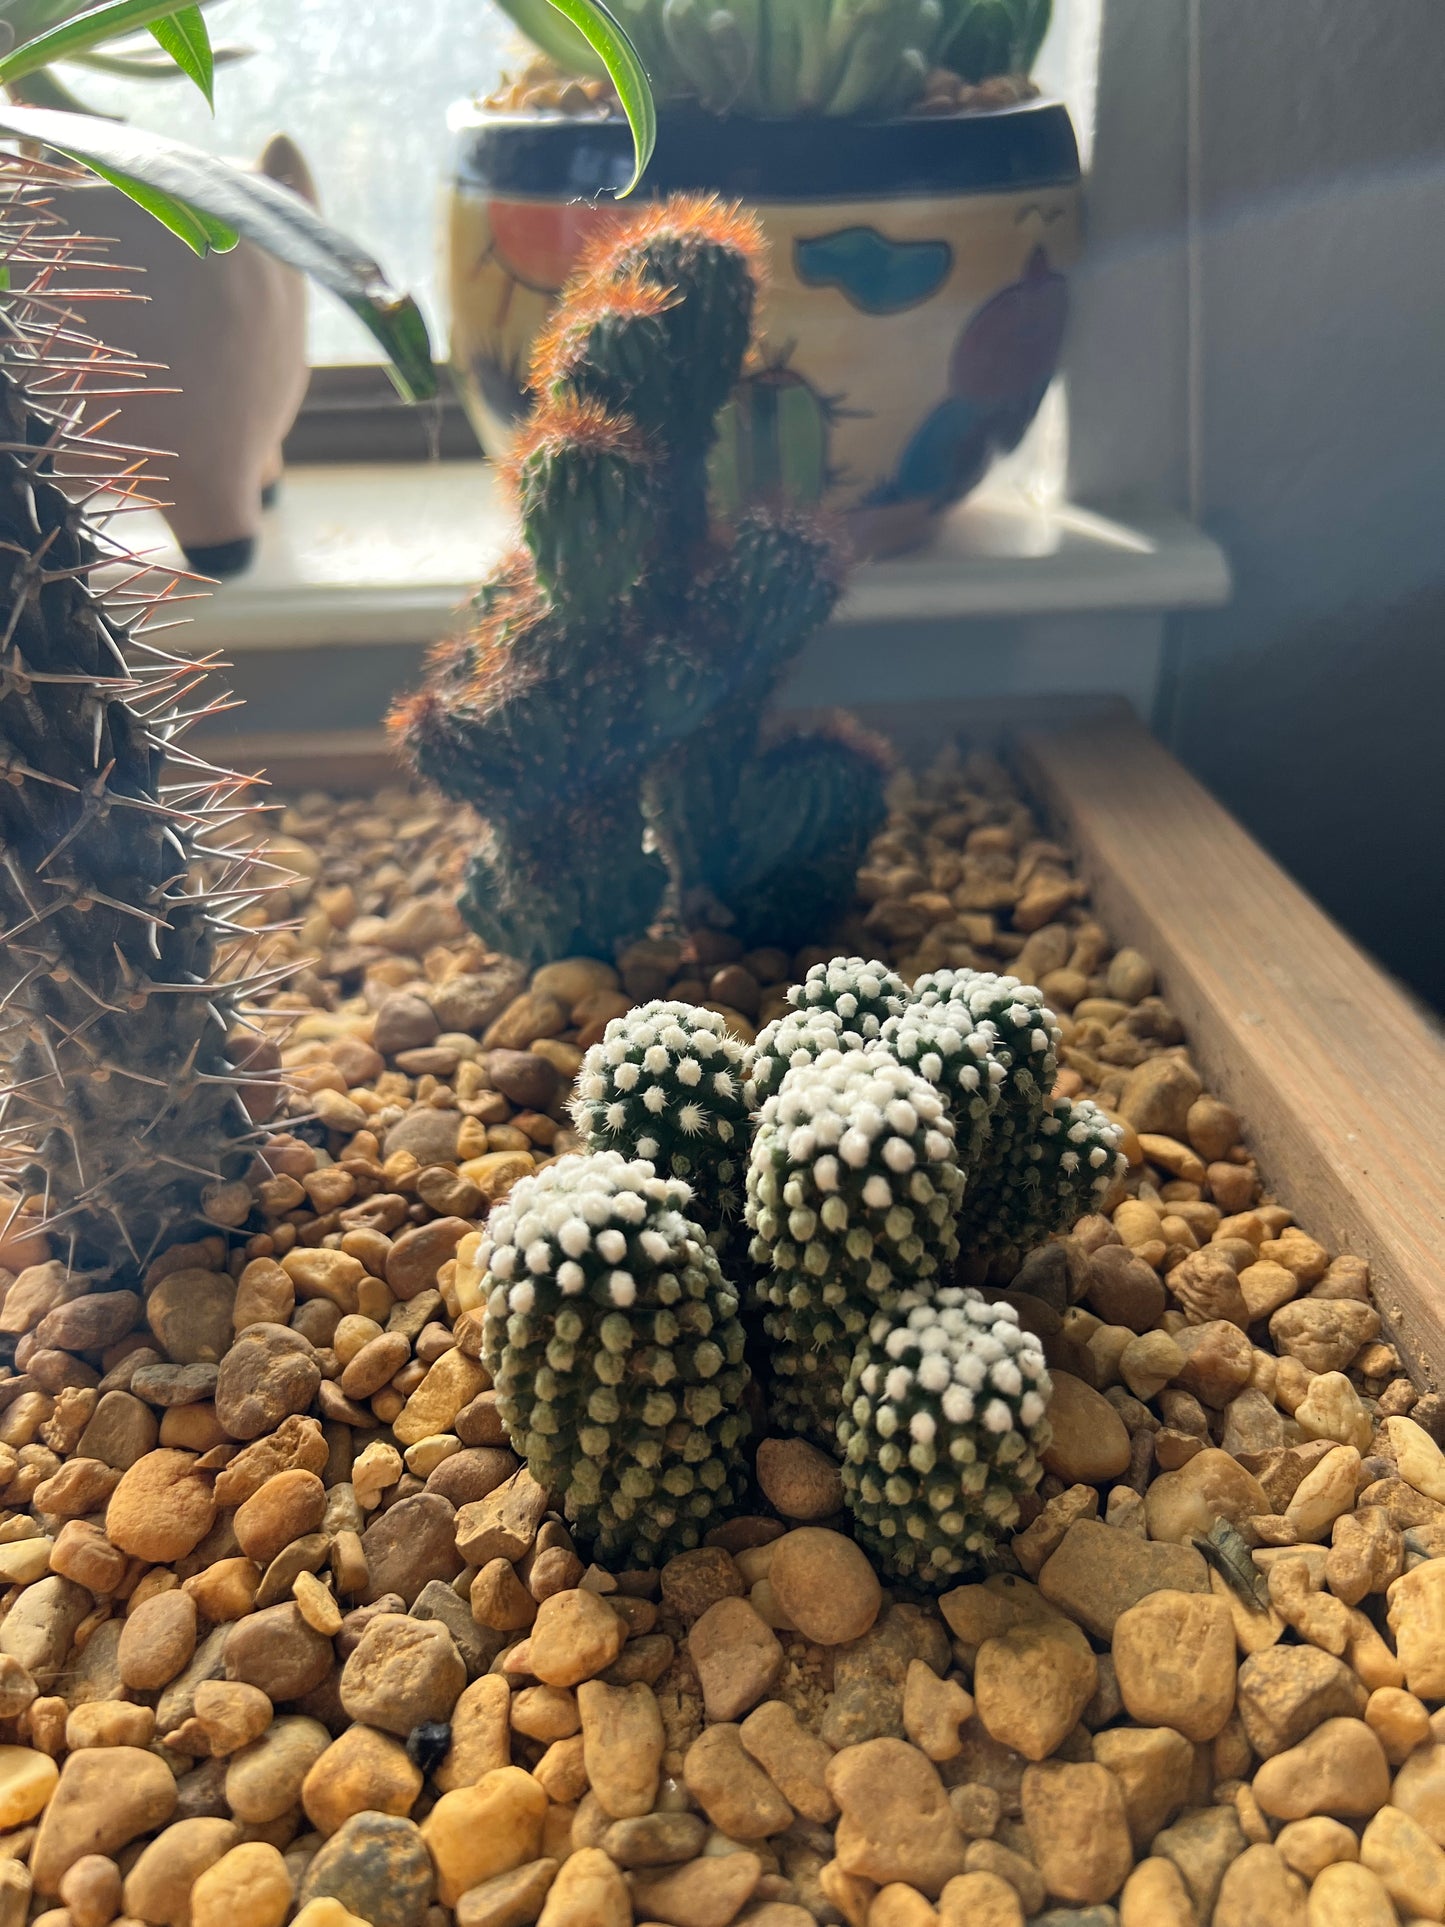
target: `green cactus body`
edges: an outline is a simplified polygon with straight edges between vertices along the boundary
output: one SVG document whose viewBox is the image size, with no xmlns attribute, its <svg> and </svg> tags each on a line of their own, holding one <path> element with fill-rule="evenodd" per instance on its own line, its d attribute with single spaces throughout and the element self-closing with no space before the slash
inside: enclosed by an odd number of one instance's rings
<svg viewBox="0 0 1445 1927">
<path fill-rule="evenodd" d="M 718 1013 L 684 1004 L 655 1000 L 609 1022 L 602 1039 L 588 1050 L 578 1073 L 572 1108 L 573 1123 L 589 1149 L 615 1151 L 651 1162 L 662 1175 L 687 1182 L 692 1192 L 692 1214 L 719 1248 L 740 1214 L 748 1146 L 747 1051 Z"/>
<path fill-rule="evenodd" d="M 600 1555 L 652 1566 L 699 1543 L 708 1525 L 742 1499 L 746 1476 L 739 1449 L 748 1428 L 742 1404 L 747 1380 L 736 1297 L 699 1228 L 686 1217 L 689 1187 L 657 1176 L 650 1164 L 603 1152 L 562 1158 L 518 1184 L 491 1216 L 482 1253 L 486 1302 L 482 1350 L 510 1439 L 534 1475 Z"/>
<path fill-rule="evenodd" d="M 877 1052 L 823 1053 L 822 1057 L 790 1069 L 763 1105 L 754 1138 L 747 1182 L 747 1220 L 754 1233 L 750 1255 L 761 1271 L 754 1290 L 766 1331 L 777 1347 L 773 1368 L 800 1393 L 801 1403 L 779 1418 L 825 1438 L 837 1413 L 846 1340 L 860 1335 L 873 1308 L 894 1304 L 904 1289 L 934 1277 L 958 1254 L 954 1224 L 964 1179 L 954 1159 L 953 1129 L 938 1093 L 920 1077 Z"/>
<path fill-rule="evenodd" d="M 778 1089 L 787 1070 L 815 1062 L 826 1051 L 850 1052 L 863 1050 L 867 1041 L 859 1031 L 849 1031 L 835 1009 L 814 1007 L 803 1010 L 792 1010 L 763 1028 L 758 1035 L 750 1058 L 748 1096 L 750 1107 L 755 1110 Z"/>
<path fill-rule="evenodd" d="M 1026 1133 L 1020 1132 L 996 1155 L 986 1151 L 971 1179 L 959 1226 L 962 1249 L 976 1257 L 1017 1257 L 1069 1227 L 1096 1204 L 1127 1165 L 1119 1148 L 1123 1132 L 1088 1100 L 1051 1099 Z"/>
<path fill-rule="evenodd" d="M 514 464 L 523 540 L 533 558 L 538 586 L 561 617 L 589 624 L 605 623 L 638 583 L 659 507 L 655 458 L 651 450 L 623 419 L 577 408 L 566 425 L 532 437 L 519 452 Z"/>
<path fill-rule="evenodd" d="M 997 1032 L 991 1022 L 977 1020 L 962 999 L 930 1005 L 910 1004 L 902 1014 L 885 1019 L 878 1040 L 881 1049 L 919 1074 L 940 1091 L 955 1127 L 958 1158 L 966 1173 L 973 1171 L 988 1138 L 1006 1072 L 997 1055 Z"/>
<path fill-rule="evenodd" d="M 1053 0 L 945 0 L 945 15 L 939 54 L 942 61 L 966 80 L 977 83 L 1000 74 L 1028 74 L 1036 60 L 1051 21 Z"/>
<path fill-rule="evenodd" d="M 978 1292 L 945 1287 L 926 1299 L 911 1293 L 892 1310 L 876 1313 L 854 1359 L 844 1391 L 837 1435 L 843 1449 L 843 1489 L 858 1537 L 891 1576 L 922 1585 L 938 1585 L 988 1563 L 1002 1535 L 1017 1522 L 1019 1497 L 1035 1489 L 1043 1471 L 1040 1456 L 1049 1439 L 1046 1409 L 1050 1386 L 1039 1340 L 1021 1329 L 1013 1306 L 987 1303 Z"/>
</svg>

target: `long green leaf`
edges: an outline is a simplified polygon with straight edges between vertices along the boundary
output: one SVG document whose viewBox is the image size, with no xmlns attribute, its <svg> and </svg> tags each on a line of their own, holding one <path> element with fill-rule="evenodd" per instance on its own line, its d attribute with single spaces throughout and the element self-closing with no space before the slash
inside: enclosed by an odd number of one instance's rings
<svg viewBox="0 0 1445 1927">
<path fill-rule="evenodd" d="M 72 65 L 118 78 L 143 82 L 168 81 L 184 78 L 172 59 L 156 50 L 150 53 L 126 54 L 95 51 L 74 57 Z M 254 50 L 239 44 L 212 45 L 213 67 L 217 69 L 250 58 Z"/>
<path fill-rule="evenodd" d="M 214 60 L 208 30 L 199 6 L 193 4 L 164 19 L 152 22 L 148 30 L 162 49 L 197 86 L 214 113 Z"/>
<path fill-rule="evenodd" d="M 376 261 L 325 222 L 299 196 L 265 176 L 244 172 L 184 143 L 119 122 L 40 109 L 0 106 L 0 136 L 38 142 L 92 169 L 150 211 L 198 253 L 227 249 L 241 236 L 326 287 L 352 309 L 389 355 L 393 382 L 407 399 L 426 399 L 437 391 L 426 325 L 412 297 L 393 291 Z"/>
<path fill-rule="evenodd" d="M 577 43 L 585 43 L 613 83 L 634 136 L 634 171 L 618 198 L 629 196 L 639 183 L 655 147 L 657 129 L 655 104 L 650 77 L 627 32 L 603 0 L 501 0 L 512 20 L 547 54 L 567 71 L 592 71 L 594 63 Z"/>
<path fill-rule="evenodd" d="M 193 9 L 183 0 L 107 0 L 20 45 L 0 60 L 0 86 L 57 61 L 73 57 L 124 33 L 151 26 L 158 20 Z"/>
</svg>

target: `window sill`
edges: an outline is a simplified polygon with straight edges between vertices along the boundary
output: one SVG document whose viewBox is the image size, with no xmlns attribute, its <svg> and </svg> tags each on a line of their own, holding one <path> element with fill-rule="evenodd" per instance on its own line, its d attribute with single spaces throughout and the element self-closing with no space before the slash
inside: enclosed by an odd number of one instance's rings
<svg viewBox="0 0 1445 1927">
<path fill-rule="evenodd" d="M 507 546 L 508 522 L 491 467 L 486 463 L 310 465 L 288 471 L 277 506 L 266 517 L 256 562 L 247 573 L 220 586 L 177 637 L 188 648 L 231 652 L 429 643 L 448 631 L 458 606 Z M 1177 517 L 1161 514 L 1121 520 L 1070 505 L 1042 510 L 1007 492 L 983 490 L 943 520 L 931 545 L 913 554 L 860 567 L 835 621 L 850 624 L 1163 611 L 1216 606 L 1228 600 L 1231 578 L 1224 554 L 1206 535 Z M 158 514 L 130 519 L 126 536 L 162 564 L 179 554 Z"/>
</svg>

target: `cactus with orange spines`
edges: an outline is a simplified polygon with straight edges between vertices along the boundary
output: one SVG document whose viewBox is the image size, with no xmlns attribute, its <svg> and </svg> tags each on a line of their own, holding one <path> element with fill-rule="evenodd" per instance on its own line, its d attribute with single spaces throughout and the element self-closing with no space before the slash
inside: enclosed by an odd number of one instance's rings
<svg viewBox="0 0 1445 1927">
<path fill-rule="evenodd" d="M 675 197 L 609 234 L 591 255 L 536 349 L 531 381 L 538 401 L 509 468 L 522 545 L 477 596 L 472 630 L 437 653 L 424 691 L 398 707 L 392 722 L 420 773 L 479 809 L 487 835 L 470 872 L 463 912 L 489 943 L 531 962 L 566 953 L 608 955 L 664 912 L 752 931 L 789 902 L 789 879 L 808 869 L 808 935 L 846 902 L 858 856 L 884 811 L 878 758 L 843 729 L 765 742 L 766 705 L 804 641 L 831 613 L 843 579 L 835 543 L 804 519 L 751 512 L 729 528 L 709 523 L 706 470 L 717 418 L 749 353 L 762 249 L 754 222 L 712 199 Z"/>
</svg>

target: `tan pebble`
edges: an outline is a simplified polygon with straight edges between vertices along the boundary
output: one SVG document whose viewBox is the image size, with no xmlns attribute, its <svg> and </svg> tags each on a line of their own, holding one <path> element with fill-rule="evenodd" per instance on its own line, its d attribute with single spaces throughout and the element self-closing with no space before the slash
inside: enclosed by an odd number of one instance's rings
<svg viewBox="0 0 1445 1927">
<path fill-rule="evenodd" d="M 1325 1867 L 1316 1878 L 1310 1891 L 1307 1909 L 1307 1927 L 1398 1927 L 1398 1917 L 1387 1890 L 1375 1874 L 1357 1863 L 1340 1861 Z"/>
<path fill-rule="evenodd" d="M 198 1875 L 191 1891 L 191 1927 L 280 1927 L 292 1905 L 292 1884 L 285 1862 L 277 1848 L 261 1841 L 239 1844 Z"/>
<path fill-rule="evenodd" d="M 1278 1351 L 1298 1359 L 1310 1371 L 1319 1373 L 1346 1369 L 1360 1347 L 1378 1335 L 1381 1321 L 1375 1307 L 1350 1299 L 1327 1300 L 1310 1297 L 1299 1299 L 1281 1308 L 1269 1319 L 1269 1331 Z M 1261 1251 L 1262 1258 L 1274 1259 L 1291 1269 L 1288 1253 L 1282 1253 L 1279 1242 L 1266 1242 Z"/>
<path fill-rule="evenodd" d="M 298 1574 L 292 1585 L 293 1595 L 304 1619 L 317 1632 L 328 1638 L 334 1637 L 341 1629 L 342 1614 L 333 1594 L 313 1573 L 303 1572 Z"/>
<path fill-rule="evenodd" d="M 522 1559 L 530 1550 L 548 1503 L 548 1496 L 523 1467 L 479 1500 L 462 1506 L 456 1514 L 456 1547 L 468 1564 L 480 1567 L 497 1557 L 514 1561 Z"/>
<path fill-rule="evenodd" d="M 926 1662 L 914 1659 L 909 1662 L 904 1688 L 903 1717 L 905 1731 L 910 1741 L 937 1764 L 957 1757 L 963 1746 L 960 1729 L 975 1713 L 975 1699 L 954 1678 L 941 1679 Z"/>
<path fill-rule="evenodd" d="M 295 1539 L 319 1528 L 326 1510 L 326 1490 L 316 1473 L 296 1467 L 275 1474 L 237 1509 L 232 1523 L 242 1553 L 264 1566 Z"/>
<path fill-rule="evenodd" d="M 940 1917 L 938 1910 L 915 1888 L 899 1883 L 891 1883 L 880 1888 L 868 1905 L 866 1917 L 867 1927 L 939 1927 Z"/>
<path fill-rule="evenodd" d="M 1438 1502 L 1445 1502 L 1445 1455 L 1425 1429 L 1408 1416 L 1394 1416 L 1386 1419 L 1384 1429 L 1401 1479 L 1422 1495 Z"/>
<path fill-rule="evenodd" d="M 154 1737 L 156 1721 L 154 1710 L 147 1706 L 118 1701 L 99 1700 L 86 1702 L 71 1711 L 65 1723 L 65 1744 L 72 1753 L 86 1747 L 126 1745 L 144 1749 L 149 1747 Z"/>
<path fill-rule="evenodd" d="M 954 1820 L 936 1768 L 915 1748 L 899 1740 L 880 1738 L 844 1748 L 829 1764 L 825 1781 L 841 1812 L 835 1835 L 837 1858 L 844 1871 L 883 1885 L 895 1880 L 912 1885 L 935 1898 L 949 1879 L 965 1871 L 966 1843 Z"/>
<path fill-rule="evenodd" d="M 160 1689 L 183 1670 L 195 1650 L 197 1635 L 197 1609 L 193 1597 L 177 1588 L 154 1596 L 130 1612 L 123 1625 L 117 1651 L 117 1665 L 121 1679 L 130 1687 L 144 1691 Z"/>
<path fill-rule="evenodd" d="M 687 1789 L 715 1827 L 733 1839 L 751 1842 L 787 1828 L 793 1821 L 792 1809 L 768 1776 L 743 1747 L 736 1725 L 722 1724 L 707 1727 L 688 1747 L 682 1767 Z"/>
<path fill-rule="evenodd" d="M 1138 1863 L 1125 1881 L 1119 1900 L 1119 1927 L 1200 1927 L 1199 1918 L 1182 1876 L 1172 1860 L 1156 1855 Z"/>
<path fill-rule="evenodd" d="M 0 1749 L 0 1829 L 9 1830 L 22 1826 L 42 1812 L 57 1784 L 60 1772 L 52 1758 L 31 1748 L 15 1745 L 2 1745 Z"/>
<path fill-rule="evenodd" d="M 1236 1653 L 1233 1623 L 1227 1607 L 1212 1595 L 1160 1591 L 1120 1615 L 1114 1630 L 1112 1653 L 1123 1702 L 1133 1719 L 1145 1726 L 1170 1726 L 1195 1742 L 1210 1740 L 1222 1730 L 1235 1704 Z"/>
<path fill-rule="evenodd" d="M 50 1556 L 55 1541 L 43 1535 L 0 1545 L 0 1580 L 9 1585 L 29 1585 L 46 1573 L 50 1567 Z"/>
<path fill-rule="evenodd" d="M 1445 1557 L 1424 1561 L 1394 1581 L 1388 1589 L 1388 1619 L 1408 1689 L 1424 1700 L 1445 1699 Z"/>
<path fill-rule="evenodd" d="M 707 1826 L 700 1816 L 693 1813 L 660 1811 L 644 1817 L 616 1822 L 606 1828 L 601 1837 L 601 1844 L 618 1865 L 630 1869 L 678 1864 L 694 1858 L 703 1851 L 708 1835 Z"/>
<path fill-rule="evenodd" d="M 422 1620 L 398 1613 L 382 1613 L 371 1619 L 344 1665 L 339 1687 L 341 1702 L 350 1717 L 405 1738 L 417 1723 L 447 1720 L 466 1683 L 466 1666 L 447 1627 L 440 1620 Z"/>
<path fill-rule="evenodd" d="M 1378 1876 L 1403 1917 L 1418 1916 L 1430 1920 L 1445 1920 L 1445 1852 L 1415 1820 L 1392 1805 L 1383 1806 L 1369 1821 L 1360 1840 L 1360 1862 Z"/>
<path fill-rule="evenodd" d="M 1114 1726 L 1094 1735 L 1094 1759 L 1113 1774 L 1124 1796 L 1124 1808 L 1136 1847 L 1144 1847 L 1173 1819 L 1188 1798 L 1194 1770 L 1194 1747 L 1171 1727 Z"/>
<path fill-rule="evenodd" d="M 434 1363 L 393 1424 L 394 1437 L 404 1446 L 411 1446 L 434 1435 L 449 1433 L 457 1414 L 475 1397 L 489 1387 L 489 1378 L 481 1364 L 468 1356 L 458 1347 L 453 1347 Z"/>
<path fill-rule="evenodd" d="M 627 1635 L 623 1621 L 594 1592 L 580 1589 L 553 1595 L 540 1604 L 529 1640 L 529 1670 L 544 1683 L 568 1689 L 602 1672 L 619 1656 Z"/>
<path fill-rule="evenodd" d="M 309 1901 L 293 1916 L 291 1927 L 370 1927 L 370 1924 L 353 1914 L 337 1900 L 327 1895 Z"/>
<path fill-rule="evenodd" d="M 1270 1510 L 1268 1499 L 1258 1481 L 1227 1452 L 1206 1446 L 1179 1469 L 1154 1478 L 1145 1495 L 1146 1518 L 1151 1539 L 1186 1544 L 1203 1535 L 1221 1518 L 1231 1523 Z"/>
<path fill-rule="evenodd" d="M 1241 1664 L 1237 1685 L 1237 1699 L 1242 1722 L 1256 1753 L 1266 1760 L 1291 1748 L 1327 1719 L 1362 1714 L 1368 1697 L 1359 1680 L 1341 1660 L 1310 1646 L 1278 1645 L 1250 1656 Z"/>
<path fill-rule="evenodd" d="M 161 1449 L 146 1454 L 124 1472 L 108 1503 L 105 1529 L 113 1544 L 131 1556 L 162 1565 L 188 1555 L 212 1527 L 216 1511 L 210 1478 L 193 1470 L 195 1460 L 190 1453 Z"/>
<path fill-rule="evenodd" d="M 205 1679 L 196 1685 L 193 1698 L 194 1715 L 205 1731 L 213 1754 L 219 1757 L 233 1753 L 265 1732 L 273 1717 L 272 1704 L 266 1694 L 256 1687 L 238 1682 Z"/>
<path fill-rule="evenodd" d="M 477 1784 L 444 1793 L 421 1824 L 421 1832 L 435 1864 L 439 1897 L 444 1905 L 452 1907 L 465 1892 L 482 1881 L 539 1858 L 543 1825 L 548 1803 L 546 1794 L 529 1773 L 508 1765 L 485 1775 Z"/>
<path fill-rule="evenodd" d="M 162 1927 L 189 1927 L 191 1889 L 197 1877 L 238 1843 L 240 1829 L 228 1819 L 206 1817 L 175 1821 L 146 1846 L 124 1879 L 123 1902 L 126 1915 Z"/>
<path fill-rule="evenodd" d="M 133 1747 L 116 1747 L 75 1752 L 67 1759 L 43 1817 L 29 1858 L 37 1893 L 54 1894 L 66 1869 L 86 1853 L 114 1853 L 169 1819 L 177 1802 L 176 1785 L 168 1767 L 152 1754 Z"/>
<path fill-rule="evenodd" d="M 711 1721 L 731 1722 L 749 1710 L 773 1688 L 784 1669 L 783 1649 L 771 1628 L 767 1626 L 747 1600 L 727 1597 L 714 1603 L 691 1625 L 686 1644 L 702 1689 L 706 1716 Z"/>
<path fill-rule="evenodd" d="M 807 1523 L 818 1521 L 840 1511 L 843 1503 L 841 1471 L 836 1461 L 803 1439 L 767 1438 L 759 1444 L 756 1466 L 757 1478 L 764 1495 L 783 1518 Z"/>
<path fill-rule="evenodd" d="M 875 1622 L 883 1596 L 879 1582 L 862 1550 L 851 1540 L 822 1527 L 802 1527 L 777 1540 L 767 1579 L 775 1599 L 791 1622 L 817 1645 L 838 1647 L 862 1636 Z"/>
<path fill-rule="evenodd" d="M 974 1696 L 979 1719 L 991 1738 L 1034 1761 L 1048 1757 L 1072 1729 L 1098 1686 L 1098 1667 L 1085 1635 L 1061 1618 L 1017 1627 L 980 1645 L 975 1661 Z"/>
<path fill-rule="evenodd" d="M 463 1895 L 456 1908 L 457 1927 L 527 1927 L 537 1919 L 559 1867 L 558 1858 L 545 1857 L 481 1882 Z"/>
<path fill-rule="evenodd" d="M 1015 1889 L 999 1875 L 986 1871 L 970 1871 L 953 1879 L 946 1885 L 940 1898 L 938 1916 L 940 1927 L 1023 1927 L 1024 1912 Z"/>
<path fill-rule="evenodd" d="M 479 1625 L 503 1632 L 526 1630 L 535 1620 L 538 1603 L 519 1578 L 515 1568 L 507 1559 L 497 1558 L 490 1561 L 477 1572 L 471 1584 L 469 1596 L 472 1614 Z"/>
<path fill-rule="evenodd" d="M 799 1815 L 818 1824 L 828 1824 L 837 1817 L 838 1807 L 826 1784 L 826 1772 L 834 1753 L 827 1743 L 803 1727 L 791 1707 L 781 1700 L 771 1700 L 756 1708 L 742 1723 L 738 1733 L 745 1750 L 756 1760 Z"/>
<path fill-rule="evenodd" d="M 606 1812 L 614 1819 L 637 1817 L 650 1812 L 655 1804 L 665 1743 L 664 1722 L 651 1687 L 640 1682 L 618 1688 L 593 1679 L 579 1684 L 576 1701 L 581 1727 L 581 1743 L 587 1780 Z"/>
<path fill-rule="evenodd" d="M 1076 1904 L 1092 1904 L 1111 1898 L 1123 1884 L 1134 1858 L 1122 1789 L 1112 1775 L 1099 1764 L 1047 1763 L 1026 1768 L 1021 1785 L 1023 1816 L 1035 1858 L 1051 1895 Z"/>
<path fill-rule="evenodd" d="M 574 1806 L 588 1789 L 584 1744 L 581 1735 L 553 1742 L 531 1769 L 534 1778 L 555 1805 Z"/>
<path fill-rule="evenodd" d="M 226 1801 L 237 1819 L 255 1826 L 276 1820 L 299 1803 L 302 1785 L 313 1765 L 331 1746 L 331 1737 L 325 1725 L 304 1716 L 287 1714 L 277 1717 L 262 1736 L 231 1755 L 225 1778 Z"/>
<path fill-rule="evenodd" d="M 440 1791 L 448 1792 L 473 1785 L 489 1773 L 510 1763 L 509 1716 L 512 1695 L 505 1677 L 488 1673 L 466 1687 L 451 1712 L 451 1746 L 433 1776 Z"/>
<path fill-rule="evenodd" d="M 633 1902 L 639 1921 L 663 1920 L 675 1927 L 729 1927 L 757 1885 L 762 1873 L 762 1863 L 754 1853 L 744 1851 L 700 1858 L 679 1867 L 640 1871 L 632 1876 Z"/>
<path fill-rule="evenodd" d="M 1275 1846 L 1287 1865 L 1307 1882 L 1312 1882 L 1324 1867 L 1339 1861 L 1357 1860 L 1359 1852 L 1359 1843 L 1355 1833 L 1341 1822 L 1324 1816 L 1316 1816 L 1304 1820 L 1287 1823 L 1276 1836 Z"/>
<path fill-rule="evenodd" d="M 1286 1509 L 1285 1516 L 1302 1541 L 1316 1542 L 1327 1536 L 1336 1519 L 1353 1506 L 1361 1466 L 1360 1454 L 1353 1446 L 1341 1445 L 1334 1448 L 1308 1472 L 1297 1488 Z"/>
<path fill-rule="evenodd" d="M 1370 1593 L 1385 1592 L 1402 1571 L 1404 1562 L 1404 1538 L 1380 1508 L 1366 1508 L 1337 1517 L 1331 1531 L 1331 1548 L 1325 1564 L 1325 1580 L 1331 1591 L 1352 1607 Z"/>
<path fill-rule="evenodd" d="M 1306 1927 L 1306 1885 L 1271 1844 L 1261 1842 L 1248 1846 L 1225 1870 L 1210 1927 Z"/>
<path fill-rule="evenodd" d="M 630 1892 L 620 1871 L 604 1851 L 593 1847 L 573 1854 L 562 1863 L 550 1887 L 538 1921 L 538 1927 L 632 1927 L 633 1914 Z"/>
<path fill-rule="evenodd" d="M 571 1736 L 580 1730 L 581 1721 L 576 1694 L 566 1690 L 541 1685 L 522 1689 L 511 1698 L 510 1724 L 513 1731 L 545 1743 Z"/>
<path fill-rule="evenodd" d="M 1293 1272 L 1273 1261 L 1260 1259 L 1247 1263 L 1239 1269 L 1238 1280 L 1251 1323 L 1269 1318 L 1298 1295 L 1300 1288 L 1299 1281 Z"/>
<path fill-rule="evenodd" d="M 1361 1719 L 1334 1718 L 1325 1721 L 1296 1746 L 1262 1762 L 1252 1785 L 1261 1808 L 1275 1819 L 1294 1820 L 1321 1813 L 1335 1817 L 1366 1817 L 1377 1811 L 1390 1796 L 1390 1772 L 1379 1739 Z"/>
<path fill-rule="evenodd" d="M 1123 1474 L 1129 1463 L 1129 1436 L 1123 1424 L 1106 1399 L 1081 1380 L 1068 1372 L 1055 1372 L 1048 1416 L 1053 1437 L 1043 1456 L 1047 1470 L 1068 1483 L 1099 1484 Z"/>
<path fill-rule="evenodd" d="M 1311 1383 L 1306 1396 L 1295 1408 L 1294 1419 L 1306 1439 L 1328 1439 L 1354 1447 L 1362 1453 L 1368 1452 L 1373 1434 L 1372 1422 L 1351 1382 L 1342 1372 L 1319 1374 Z"/>
<path fill-rule="evenodd" d="M 119 1914 L 122 1897 L 122 1879 L 119 1867 L 107 1855 L 89 1855 L 74 1863 L 67 1871 L 60 1882 L 59 1897 L 74 1927 L 106 1927 Z"/>
<path fill-rule="evenodd" d="M 1410 1692 L 1394 1687 L 1383 1687 L 1372 1692 L 1364 1710 L 1365 1721 L 1378 1736 L 1392 1766 L 1400 1766 L 1415 1749 L 1430 1743 L 1432 1736 L 1429 1712 L 1422 1701 Z"/>
</svg>

